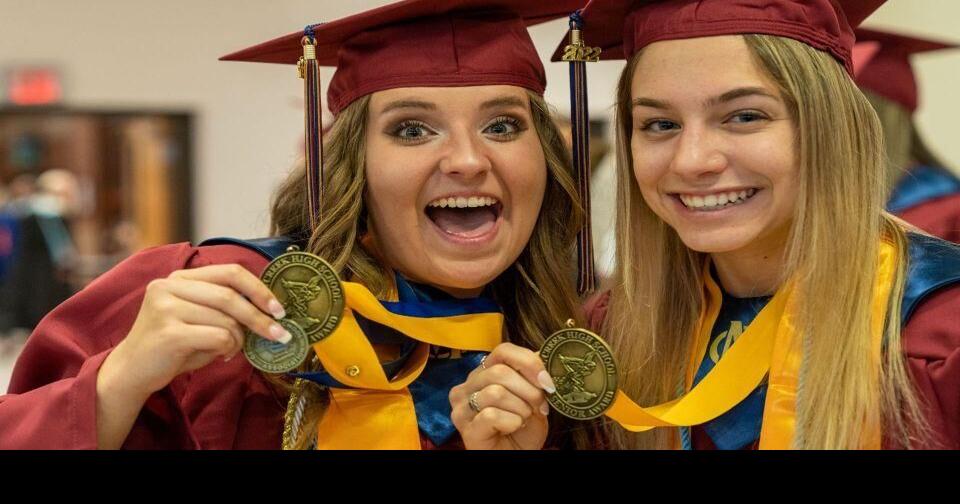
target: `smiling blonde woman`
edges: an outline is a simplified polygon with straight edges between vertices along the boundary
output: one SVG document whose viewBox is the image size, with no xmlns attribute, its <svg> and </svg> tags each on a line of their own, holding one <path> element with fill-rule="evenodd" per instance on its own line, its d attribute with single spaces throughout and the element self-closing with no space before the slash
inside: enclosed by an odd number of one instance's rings
<svg viewBox="0 0 960 504">
<path fill-rule="evenodd" d="M 879 0 L 652 1 L 592 0 L 583 12 L 585 44 L 607 48 L 607 55 L 628 59 L 619 87 L 617 113 L 619 168 L 617 267 L 612 289 L 590 303 L 591 321 L 609 341 L 623 369 L 622 390 L 643 406 L 667 402 L 705 385 L 720 393 L 711 397 L 715 415 L 675 427 L 630 426 L 636 434 L 611 423 L 601 426 L 600 445 L 616 448 L 742 449 L 928 447 L 960 448 L 960 249 L 915 231 L 883 211 L 885 193 L 882 137 L 876 114 L 850 77 L 854 27 L 883 2 Z M 743 355 L 753 342 L 772 340 L 772 352 Z M 757 382 L 737 380 L 748 369 L 759 369 Z"/>
</svg>

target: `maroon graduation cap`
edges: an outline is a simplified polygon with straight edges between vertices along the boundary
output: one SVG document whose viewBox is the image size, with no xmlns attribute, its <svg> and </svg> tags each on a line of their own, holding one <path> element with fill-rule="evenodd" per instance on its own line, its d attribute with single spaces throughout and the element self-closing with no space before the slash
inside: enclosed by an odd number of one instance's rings
<svg viewBox="0 0 960 504">
<path fill-rule="evenodd" d="M 356 99 L 378 91 L 404 87 L 436 87 L 498 85 L 516 85 L 542 94 L 546 85 L 544 68 L 527 30 L 528 26 L 567 15 L 582 4 L 583 0 L 405 0 L 334 21 L 306 26 L 304 30 L 277 38 L 225 56 L 220 60 L 296 64 L 305 83 L 306 113 L 306 157 L 311 210 L 311 223 L 314 227 L 319 216 L 323 176 L 319 66 L 336 66 L 327 93 L 328 106 L 335 116 Z"/>
<path fill-rule="evenodd" d="M 910 112 L 914 112 L 918 106 L 918 88 L 915 75 L 909 60 L 913 54 L 956 48 L 956 44 L 871 29 L 857 29 L 857 45 L 854 52 L 854 74 L 858 85 L 863 89 L 868 90 L 901 105 Z"/>
<path fill-rule="evenodd" d="M 599 47 L 602 51 L 600 59 L 628 59 L 644 47 L 656 41 L 739 34 L 766 34 L 791 38 L 832 54 L 852 73 L 851 53 L 855 40 L 854 29 L 887 0 L 591 0 L 581 13 L 583 21 L 582 36 L 585 44 Z M 554 59 L 559 60 L 559 50 Z"/>
</svg>

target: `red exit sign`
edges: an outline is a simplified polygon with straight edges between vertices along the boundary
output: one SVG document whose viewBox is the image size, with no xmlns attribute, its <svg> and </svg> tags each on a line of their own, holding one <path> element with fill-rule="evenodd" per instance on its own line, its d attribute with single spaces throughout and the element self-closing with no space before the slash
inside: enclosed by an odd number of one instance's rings
<svg viewBox="0 0 960 504">
<path fill-rule="evenodd" d="M 62 87 L 59 73 L 55 69 L 47 68 L 27 67 L 29 68 L 15 68 L 8 71 L 7 76 L 7 88 L 6 99 L 12 104 L 25 106 L 36 105 L 49 105 L 58 103 L 62 98 Z"/>
</svg>

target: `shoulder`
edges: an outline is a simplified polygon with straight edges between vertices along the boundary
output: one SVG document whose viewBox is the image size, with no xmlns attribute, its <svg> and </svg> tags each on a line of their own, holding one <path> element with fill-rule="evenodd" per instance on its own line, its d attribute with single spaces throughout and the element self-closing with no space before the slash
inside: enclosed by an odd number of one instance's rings
<svg viewBox="0 0 960 504">
<path fill-rule="evenodd" d="M 151 280 L 165 277 L 176 270 L 223 264 L 238 264 L 259 275 L 268 262 L 265 257 L 253 250 L 237 245 L 230 244 L 203 246 L 194 245 L 188 242 L 183 242 L 144 249 L 124 260 L 92 282 L 84 291 L 99 291 L 117 284 L 129 287 L 147 283 Z"/>
<path fill-rule="evenodd" d="M 933 237 L 911 233 L 909 237 L 909 261 L 902 302 L 903 342 L 905 352 L 911 356 L 938 359 L 953 354 L 960 346 L 960 247 Z"/>
<path fill-rule="evenodd" d="M 943 239 L 956 243 L 960 242 L 960 192 L 927 201 L 898 212 L 898 216 L 918 227 Z"/>
</svg>

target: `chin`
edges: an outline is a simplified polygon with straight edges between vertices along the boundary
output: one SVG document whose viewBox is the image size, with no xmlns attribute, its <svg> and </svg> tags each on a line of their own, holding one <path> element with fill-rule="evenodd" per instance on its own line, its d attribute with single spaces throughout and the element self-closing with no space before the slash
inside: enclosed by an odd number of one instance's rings
<svg viewBox="0 0 960 504">
<path fill-rule="evenodd" d="M 681 240 L 688 248 L 694 251 L 707 254 L 732 252 L 747 247 L 753 240 L 754 235 L 738 230 L 722 230 L 724 231 L 706 232 L 692 232 L 678 233 Z"/>
<path fill-rule="evenodd" d="M 481 289 L 498 277 L 509 266 L 499 267 L 496 263 L 481 260 L 461 261 L 445 261 L 441 264 L 435 264 L 428 277 L 430 283 L 439 287 L 447 287 L 464 290 Z"/>
</svg>

